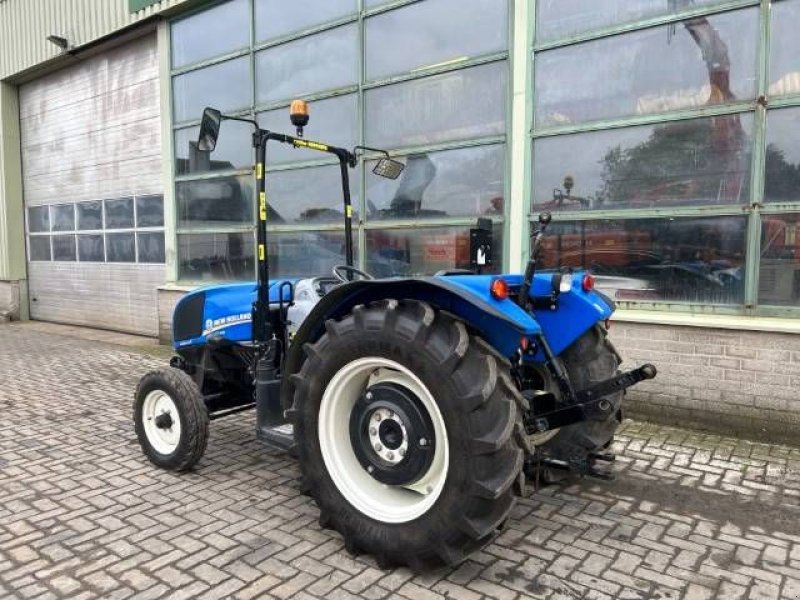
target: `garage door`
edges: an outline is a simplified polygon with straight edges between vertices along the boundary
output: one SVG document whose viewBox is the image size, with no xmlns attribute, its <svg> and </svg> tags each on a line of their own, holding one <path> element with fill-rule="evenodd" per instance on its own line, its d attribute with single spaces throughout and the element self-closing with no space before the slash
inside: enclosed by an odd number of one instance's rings
<svg viewBox="0 0 800 600">
<path fill-rule="evenodd" d="M 92 326 L 151 335 L 157 335 L 157 287 L 164 282 L 164 215 L 161 174 L 161 147 L 157 52 L 155 36 L 150 35 L 101 53 L 20 87 L 20 121 L 28 252 L 30 310 L 33 319 Z"/>
</svg>

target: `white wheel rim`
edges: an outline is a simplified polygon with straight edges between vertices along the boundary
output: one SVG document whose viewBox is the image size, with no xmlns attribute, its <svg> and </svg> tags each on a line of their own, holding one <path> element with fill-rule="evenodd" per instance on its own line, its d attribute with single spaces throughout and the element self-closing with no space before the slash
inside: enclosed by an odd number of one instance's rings
<svg viewBox="0 0 800 600">
<path fill-rule="evenodd" d="M 449 466 L 449 447 L 445 423 L 437 404 L 426 386 L 408 369 L 395 361 L 378 357 L 366 357 L 348 363 L 335 374 L 327 385 L 320 405 L 318 430 L 321 453 L 328 472 L 335 485 L 349 503 L 366 516 L 385 523 L 403 523 L 419 518 L 433 506 L 444 488 Z M 352 446 L 349 433 L 351 412 L 356 402 L 366 389 L 378 383 L 389 382 L 405 387 L 417 397 L 432 421 L 435 437 L 434 456 L 428 469 L 419 480 L 410 485 L 394 486 L 379 482 L 368 473 L 358 460 Z"/>
<path fill-rule="evenodd" d="M 181 432 L 181 423 L 177 408 L 172 398 L 164 390 L 153 390 L 146 395 L 142 407 L 142 417 L 145 434 L 150 444 L 158 453 L 166 455 L 172 454 L 176 449 L 180 440 Z M 156 418 L 164 414 L 169 414 L 172 421 L 170 428 L 157 427 Z"/>
</svg>

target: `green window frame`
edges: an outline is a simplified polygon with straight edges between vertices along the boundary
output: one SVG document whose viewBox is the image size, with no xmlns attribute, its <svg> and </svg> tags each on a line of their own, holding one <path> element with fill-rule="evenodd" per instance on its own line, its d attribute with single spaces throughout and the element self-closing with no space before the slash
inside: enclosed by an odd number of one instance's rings
<svg viewBox="0 0 800 600">
<path fill-rule="evenodd" d="M 434 143 L 387 148 L 393 155 L 402 158 L 422 153 L 502 145 L 506 156 L 501 177 L 505 196 L 509 194 L 510 146 L 507 142 L 511 119 L 511 49 L 513 45 L 513 0 L 508 1 L 506 31 L 508 43 L 505 50 L 443 62 L 401 73 L 370 80 L 366 76 L 366 25 L 371 17 L 388 13 L 427 0 L 396 0 L 376 5 L 365 0 L 358 0 L 356 11 L 331 21 L 262 42 L 256 41 L 256 0 L 250 0 L 250 47 L 232 51 L 220 56 L 175 68 L 170 65 L 170 101 L 169 128 L 173 136 L 180 130 L 199 126 L 199 118 L 175 122 L 171 82 L 175 77 L 246 56 L 250 62 L 250 105 L 234 114 L 252 118 L 266 111 L 288 108 L 292 98 L 260 103 L 257 99 L 256 63 L 258 53 L 286 44 L 349 26 L 355 26 L 358 38 L 357 79 L 353 84 L 300 96 L 310 102 L 350 95 L 356 95 L 358 112 L 356 144 L 368 144 L 366 133 L 366 98 L 370 91 L 387 86 L 499 63 L 506 69 L 503 112 L 506 117 L 502 130 L 485 135 Z M 367 202 L 365 192 L 370 174 L 367 169 L 368 162 L 378 156 L 374 153 L 366 153 L 351 177 L 358 192 L 357 214 L 366 216 L 353 225 L 358 267 L 364 269 L 368 264 L 367 247 L 368 232 L 375 230 L 439 231 L 443 227 L 474 228 L 478 216 L 441 216 L 422 218 L 383 220 L 367 219 Z M 228 168 L 199 173 L 173 173 L 173 192 L 183 183 L 197 181 L 211 181 L 235 177 L 253 177 L 252 167 Z M 218 227 L 194 227 L 176 223 L 174 234 L 175 249 L 179 248 L 178 239 L 192 235 L 241 232 L 255 235 L 255 214 L 252 223 Z M 327 232 L 343 230 L 343 224 L 335 223 L 271 223 L 268 230 L 276 235 L 309 232 Z M 337 164 L 334 157 L 321 156 L 293 162 L 268 162 L 267 173 Z M 501 234 L 509 221 L 509 202 L 504 202 L 501 210 L 488 214 Z M 494 258 L 496 270 L 508 264 L 507 233 Z M 182 14 L 171 21 L 169 25 L 220 3 L 212 3 Z M 193 284 L 197 281 L 181 276 L 176 266 L 177 283 Z M 307 135 L 312 139 L 316 139 L 313 116 Z M 291 129 L 287 116 L 285 131 Z M 175 151 L 173 147 L 173 170 L 175 163 Z"/>
<path fill-rule="evenodd" d="M 634 22 L 628 22 L 540 43 L 536 39 L 536 0 L 530 0 L 531 21 L 528 25 L 528 89 L 532 91 L 527 99 L 526 123 L 529 136 L 525 165 L 526 215 L 530 228 L 534 227 L 539 212 L 532 202 L 535 181 L 533 145 L 536 141 L 551 137 L 600 131 L 607 131 L 640 125 L 664 124 L 698 118 L 748 114 L 752 117 L 753 123 L 748 205 L 678 206 L 673 207 L 566 209 L 554 213 L 554 221 L 586 222 L 609 219 L 622 220 L 745 216 L 747 220 L 746 251 L 744 262 L 744 299 L 741 305 L 717 305 L 701 303 L 660 301 L 618 301 L 621 308 L 729 315 L 776 317 L 800 317 L 800 306 L 759 305 L 759 272 L 761 260 L 763 226 L 765 219 L 790 223 L 800 214 L 800 194 L 797 201 L 765 202 L 765 169 L 767 150 L 767 131 L 769 115 L 777 111 L 800 106 L 800 92 L 770 97 L 770 61 L 771 11 L 775 5 L 799 0 L 732 0 L 692 5 L 685 9 Z M 533 83 L 538 57 L 542 53 L 645 29 L 677 24 L 685 19 L 708 17 L 756 7 L 759 21 L 756 73 L 756 92 L 754 97 L 719 104 L 577 123 L 536 127 L 534 118 Z"/>
</svg>

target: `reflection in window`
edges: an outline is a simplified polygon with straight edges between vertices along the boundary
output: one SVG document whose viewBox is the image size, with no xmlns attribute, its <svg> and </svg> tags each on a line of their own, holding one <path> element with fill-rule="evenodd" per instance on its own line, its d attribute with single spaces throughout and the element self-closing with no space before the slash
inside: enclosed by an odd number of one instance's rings
<svg viewBox="0 0 800 600">
<path fill-rule="evenodd" d="M 507 48 L 507 0 L 429 0 L 376 15 L 366 21 L 366 60 L 368 80 L 445 64 L 456 64 L 477 56 L 501 51 Z"/>
<path fill-rule="evenodd" d="M 164 263 L 165 259 L 165 244 L 163 232 L 141 232 L 137 234 L 138 262 L 143 263 Z"/>
<path fill-rule="evenodd" d="M 277 171 L 268 173 L 266 181 L 267 194 L 270 212 L 268 219 L 268 223 L 344 223 L 344 212 L 340 166 L 331 166 Z M 358 179 L 355 175 L 355 171 L 350 170 L 351 203 L 356 211 L 359 205 L 358 192 Z"/>
<path fill-rule="evenodd" d="M 271 264 L 271 277 L 305 277 L 331 274 L 333 267 L 345 263 L 345 244 L 343 231 L 312 232 L 290 232 L 270 233 L 268 240 L 268 253 Z"/>
<path fill-rule="evenodd" d="M 256 41 L 261 41 L 286 35 L 321 24 L 333 21 L 356 12 L 357 8 L 356 0 L 306 0 L 300 4 L 293 6 L 284 0 L 256 0 Z"/>
<path fill-rule="evenodd" d="M 77 229 L 82 230 L 98 230 L 103 228 L 102 215 L 102 201 L 92 201 L 88 202 L 81 202 L 76 204 L 77 212 Z"/>
<path fill-rule="evenodd" d="M 253 203 L 253 177 L 224 177 L 219 179 L 183 182 L 177 184 L 176 195 L 179 227 L 225 225 L 254 222 Z"/>
<path fill-rule="evenodd" d="M 296 96 L 323 90 L 339 88 L 357 83 L 358 45 L 357 29 L 355 25 L 348 25 L 260 51 L 256 56 L 256 95 L 258 103 L 290 99 Z"/>
<path fill-rule="evenodd" d="M 501 134 L 506 130 L 505 116 L 507 81 L 507 62 L 497 62 L 373 89 L 366 91 L 366 126 L 367 144 L 378 147 L 399 147 L 435 143 Z"/>
<path fill-rule="evenodd" d="M 217 144 L 213 152 L 200 151 L 197 147 L 199 132 L 199 126 L 176 130 L 174 136 L 175 167 L 177 175 L 253 167 L 254 161 L 254 151 L 252 145 L 253 125 L 239 121 L 227 120 L 221 123 Z M 288 123 L 288 114 L 285 121 Z"/>
<path fill-rule="evenodd" d="M 706 17 L 694 18 L 675 24 L 651 28 L 538 53 L 535 62 L 535 120 L 537 128 L 633 115 L 648 114 L 755 99 L 758 32 L 758 8 L 752 8 Z"/>
<path fill-rule="evenodd" d="M 178 267 L 180 279 L 191 281 L 213 280 L 217 281 L 242 279 L 251 280 L 255 278 L 254 235 L 249 233 L 209 233 L 205 234 L 178 234 Z"/>
<path fill-rule="evenodd" d="M 96 235 L 91 234 L 87 235 L 78 235 L 78 257 L 81 262 L 102 262 L 105 260 L 104 251 L 104 239 L 102 235 Z"/>
<path fill-rule="evenodd" d="M 617 25 L 621 25 L 655 17 L 673 14 L 684 10 L 696 8 L 700 5 L 709 5 L 720 4 L 726 0 L 682 0 L 668 2 L 663 0 L 538 0 L 536 8 L 537 23 L 536 42 L 542 43 Z"/>
<path fill-rule="evenodd" d="M 49 206 L 28 207 L 28 227 L 30 232 L 48 232 L 50 228 Z"/>
<path fill-rule="evenodd" d="M 567 267 L 590 270 L 597 276 L 597 288 L 618 300 L 694 302 L 708 304 L 743 304 L 746 217 L 715 217 L 697 219 L 678 219 L 604 220 L 569 222 L 553 222 L 544 238 L 543 263 L 546 269 Z"/>
<path fill-rule="evenodd" d="M 76 250 L 75 235 L 56 235 L 52 237 L 53 257 L 53 261 L 76 261 Z"/>
<path fill-rule="evenodd" d="M 800 21 L 800 1 L 794 0 L 771 2 L 770 67 L 770 84 L 768 92 L 770 96 L 800 94 L 800 40 L 797 35 L 797 25 Z"/>
<path fill-rule="evenodd" d="M 371 171 L 376 162 L 367 162 L 367 191 L 368 219 L 430 219 L 457 216 L 503 215 L 504 185 L 504 146 L 497 145 L 411 155 L 402 159 L 406 166 L 398 180 L 390 180 L 374 175 Z"/>
<path fill-rule="evenodd" d="M 50 237 L 46 235 L 39 235 L 37 236 L 29 236 L 29 260 L 34 261 L 51 261 L 51 254 Z"/>
<path fill-rule="evenodd" d="M 232 0 L 174 22 L 171 28 L 172 58 L 172 67 L 176 68 L 227 53 L 248 46 L 250 40 L 249 31 L 250 13 L 248 0 Z"/>
<path fill-rule="evenodd" d="M 128 233 L 112 233 L 106 234 L 106 240 L 107 262 L 136 262 L 134 232 Z"/>
<path fill-rule="evenodd" d="M 54 205 L 51 207 L 52 231 L 73 231 L 75 228 L 75 213 L 74 204 L 67 204 L 63 205 Z"/>
<path fill-rule="evenodd" d="M 765 165 L 765 200 L 769 202 L 795 202 L 800 201 L 800 109 L 790 109 L 772 110 L 767 113 L 767 126 L 766 133 L 767 143 Z"/>
<path fill-rule="evenodd" d="M 133 198 L 120 198 L 122 199 L 105 200 L 105 225 L 107 229 L 134 228 L 134 217 Z"/>
<path fill-rule="evenodd" d="M 534 205 L 538 208 L 575 210 L 586 209 L 658 207 L 688 205 L 748 204 L 752 140 L 753 116 L 748 113 L 665 123 L 657 125 L 624 128 L 578 134 L 540 138 L 534 142 Z"/>
<path fill-rule="evenodd" d="M 137 227 L 162 227 L 164 224 L 164 217 L 163 196 L 159 195 L 150 195 L 146 196 L 138 196 L 136 199 L 136 215 Z"/>
<path fill-rule="evenodd" d="M 790 215 L 765 215 L 762 222 L 761 257 L 759 276 L 759 295 L 758 300 L 760 304 L 790 306 L 800 306 L 800 214 Z"/>
<path fill-rule="evenodd" d="M 355 93 L 326 99 L 309 102 L 309 109 L 312 116 L 311 123 L 307 131 L 310 138 L 345 148 L 352 148 L 357 142 L 358 130 L 357 125 L 358 105 Z M 268 164 L 272 165 L 282 163 L 318 159 L 329 156 L 318 151 L 294 148 L 285 144 L 276 144 L 268 146 Z M 286 107 L 260 113 L 257 117 L 260 126 L 268 130 L 293 134 L 294 132 L 289 119 L 289 112 Z"/>
<path fill-rule="evenodd" d="M 250 61 L 248 55 L 173 77 L 173 98 L 175 122 L 199 120 L 205 107 L 212 106 L 224 112 L 229 112 L 244 108 L 250 104 L 251 85 L 250 80 Z"/>
<path fill-rule="evenodd" d="M 432 275 L 441 270 L 470 269 L 470 229 L 466 227 L 430 227 L 432 228 L 367 230 L 367 271 L 376 277 Z M 498 249 L 503 248 L 503 229 L 501 224 L 496 224 L 493 232 L 495 253 L 493 269 L 484 272 L 498 272 L 501 263 Z"/>
</svg>

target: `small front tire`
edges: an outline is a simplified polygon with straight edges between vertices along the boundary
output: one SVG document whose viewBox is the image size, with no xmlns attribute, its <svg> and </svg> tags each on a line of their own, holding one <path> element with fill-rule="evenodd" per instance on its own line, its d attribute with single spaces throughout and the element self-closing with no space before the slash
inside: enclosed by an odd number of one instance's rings
<svg viewBox="0 0 800 600">
<path fill-rule="evenodd" d="M 179 370 L 172 368 L 149 372 L 140 381 L 136 390 L 133 409 L 136 435 L 144 453 L 152 463 L 167 470 L 184 471 L 191 469 L 203 455 L 207 444 L 209 418 L 202 394 L 191 377 Z"/>
</svg>

